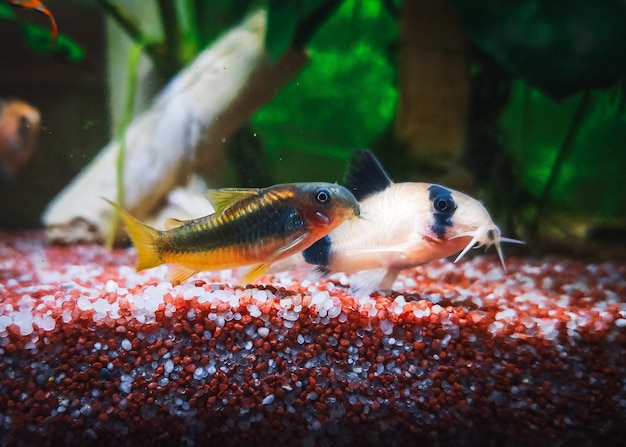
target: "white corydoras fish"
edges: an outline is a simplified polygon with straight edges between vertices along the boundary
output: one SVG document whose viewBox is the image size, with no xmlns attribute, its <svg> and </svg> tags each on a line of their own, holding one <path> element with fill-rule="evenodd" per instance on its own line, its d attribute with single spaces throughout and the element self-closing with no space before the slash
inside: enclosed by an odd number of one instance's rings
<svg viewBox="0 0 626 447">
<path fill-rule="evenodd" d="M 366 296 L 377 290 L 390 290 L 400 271 L 452 255 L 460 252 L 455 261 L 459 260 L 473 247 L 495 245 L 500 261 L 505 268 L 500 242 L 521 243 L 516 240 L 502 237 L 498 228 L 483 205 L 478 201 L 465 194 L 436 184 L 420 183 L 393 183 L 371 151 L 358 150 L 353 152 L 343 185 L 353 193 L 361 205 L 361 219 L 342 225 L 304 251 L 302 255 L 306 262 L 317 266 L 317 271 L 323 275 L 339 272 L 354 274 L 350 277 L 351 293 L 360 296 Z"/>
</svg>

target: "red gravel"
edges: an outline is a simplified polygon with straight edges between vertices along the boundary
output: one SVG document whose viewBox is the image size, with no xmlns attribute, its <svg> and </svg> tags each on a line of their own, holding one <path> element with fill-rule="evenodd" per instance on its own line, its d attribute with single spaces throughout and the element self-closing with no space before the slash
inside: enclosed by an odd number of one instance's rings
<svg viewBox="0 0 626 447">
<path fill-rule="evenodd" d="M 312 283 L 298 274 L 265 276 L 256 287 L 232 287 L 228 274 L 203 274 L 177 287 L 165 281 L 165 268 L 135 274 L 132 250 L 107 251 L 97 246 L 48 247 L 40 233 L 16 235 L 3 233 L 0 242 L 0 445 L 232 446 L 397 445 L 572 445 L 619 444 L 626 431 L 626 263 L 508 259 L 508 275 L 503 275 L 494 257 L 478 257 L 456 265 L 443 260 L 400 276 L 393 297 L 374 296 L 359 302 L 347 294 L 346 277 Z"/>
</svg>

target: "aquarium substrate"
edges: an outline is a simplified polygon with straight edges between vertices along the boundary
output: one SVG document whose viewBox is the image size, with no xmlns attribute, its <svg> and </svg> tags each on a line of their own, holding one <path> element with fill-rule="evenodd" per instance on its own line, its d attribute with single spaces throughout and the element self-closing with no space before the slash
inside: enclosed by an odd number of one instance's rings
<svg viewBox="0 0 626 447">
<path fill-rule="evenodd" d="M 479 256 L 455 264 L 445 260 L 401 273 L 390 297 L 378 294 L 357 301 L 348 292 L 349 277 L 338 275 L 312 282 L 303 271 L 263 276 L 255 286 L 236 286 L 231 272 L 202 273 L 179 285 L 168 283 L 166 267 L 135 273 L 133 249 L 108 250 L 94 245 L 62 246 L 48 245 L 42 233 L 0 234 L 0 445 L 232 446 L 399 445 L 474 445 L 488 441 L 493 445 L 590 445 L 599 440 L 609 444 L 623 435 L 626 418 L 626 264 L 616 262 L 584 263 L 580 261 L 508 258 L 506 275 L 495 257 Z"/>
</svg>

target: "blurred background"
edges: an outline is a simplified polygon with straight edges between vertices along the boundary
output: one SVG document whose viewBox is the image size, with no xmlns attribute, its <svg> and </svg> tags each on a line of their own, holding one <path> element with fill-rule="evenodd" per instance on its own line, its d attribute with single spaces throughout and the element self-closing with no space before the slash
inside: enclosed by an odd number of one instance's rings
<svg viewBox="0 0 626 447">
<path fill-rule="evenodd" d="M 194 57 L 251 12 L 261 7 L 269 11 L 265 46 L 275 60 L 291 48 L 308 52 L 309 62 L 271 100 L 246 119 L 247 123 L 228 138 L 225 158 L 206 178 L 210 186 L 261 186 L 290 181 L 340 181 L 352 148 L 372 148 L 395 181 L 436 181 L 484 200 L 505 235 L 572 248 L 572 241 L 588 246 L 612 247 L 626 244 L 626 93 L 624 79 L 626 72 L 626 5 L 623 1 L 455 0 L 402 1 L 398 0 L 122 0 L 47 0 L 42 3 L 0 0 L 0 97 L 5 105 L 17 97 L 39 111 L 41 123 L 33 156 L 0 178 L 0 229 L 39 228 L 41 212 L 50 201 L 119 131 L 127 111 L 135 115 L 149 106 L 152 98 Z M 4 150 L 1 138 L 15 137 L 16 127 L 0 125 L 0 154 L 26 149 L 23 142 Z M 5 112 L 0 119 L 24 123 L 24 117 Z M 58 39 L 53 43 L 51 15 L 58 28 Z M 132 62 L 133 47 L 141 50 L 137 65 Z"/>
</svg>

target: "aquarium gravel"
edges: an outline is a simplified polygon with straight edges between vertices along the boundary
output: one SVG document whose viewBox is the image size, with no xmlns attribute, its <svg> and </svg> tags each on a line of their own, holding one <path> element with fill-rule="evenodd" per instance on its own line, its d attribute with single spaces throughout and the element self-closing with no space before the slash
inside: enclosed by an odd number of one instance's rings
<svg viewBox="0 0 626 447">
<path fill-rule="evenodd" d="M 456 264 L 443 260 L 401 274 L 391 295 L 357 300 L 348 294 L 348 278 L 341 275 L 313 282 L 302 272 L 264 276 L 255 286 L 236 286 L 230 273 L 202 273 L 180 285 L 169 284 L 165 267 L 135 273 L 133 249 L 107 250 L 96 245 L 49 246 L 40 232 L 0 236 L 0 445 L 232 446 L 403 445 L 587 445 L 620 443 L 626 420 L 626 264 L 617 262 L 588 263 L 572 260 L 507 259 L 508 274 L 504 274 L 496 257 L 480 256 Z"/>
</svg>

